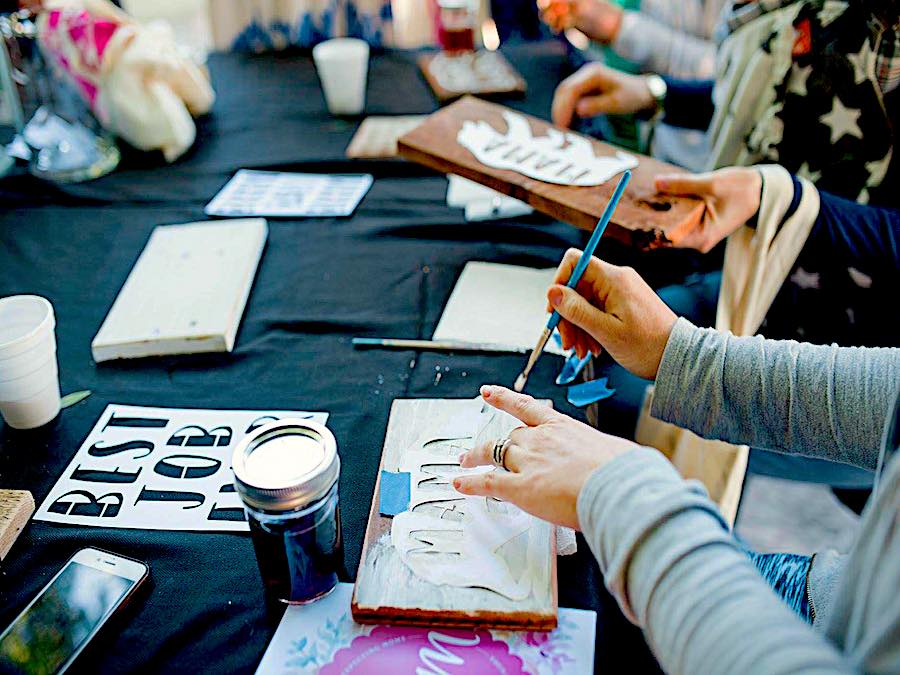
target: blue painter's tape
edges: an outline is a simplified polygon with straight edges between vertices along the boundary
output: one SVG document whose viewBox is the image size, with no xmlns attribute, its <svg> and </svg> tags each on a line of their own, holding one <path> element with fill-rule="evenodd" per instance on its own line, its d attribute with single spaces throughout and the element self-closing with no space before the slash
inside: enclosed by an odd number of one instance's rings
<svg viewBox="0 0 900 675">
<path fill-rule="evenodd" d="M 583 359 L 579 359 L 576 353 L 572 351 L 572 354 L 568 357 L 555 381 L 557 385 L 567 385 L 574 381 L 582 370 L 590 360 L 592 354 L 588 353 Z"/>
<path fill-rule="evenodd" d="M 410 499 L 410 472 L 394 472 L 382 470 L 380 480 L 379 508 L 381 515 L 391 517 L 408 510 Z"/>
<path fill-rule="evenodd" d="M 597 380 L 594 380 L 569 387 L 567 395 L 567 400 L 573 405 L 577 407 L 583 407 L 592 403 L 611 397 L 616 391 L 607 386 L 607 378 L 601 378 Z"/>
</svg>

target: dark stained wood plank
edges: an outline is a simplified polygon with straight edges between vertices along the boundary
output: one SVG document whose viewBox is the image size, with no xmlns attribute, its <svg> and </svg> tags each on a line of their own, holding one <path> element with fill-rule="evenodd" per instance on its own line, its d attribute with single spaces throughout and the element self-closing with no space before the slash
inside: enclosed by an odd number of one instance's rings
<svg viewBox="0 0 900 675">
<path fill-rule="evenodd" d="M 516 198 L 555 218 L 589 231 L 593 229 L 615 187 L 616 178 L 596 187 L 577 187 L 552 184 L 533 179 L 511 170 L 493 168 L 481 164 L 470 151 L 455 141 L 464 121 L 484 120 L 502 133 L 508 128 L 503 117 L 504 107 L 468 95 L 429 116 L 425 122 L 400 138 L 398 148 L 401 156 L 444 173 L 454 173 Z M 637 247 L 654 247 L 676 242 L 700 223 L 705 207 L 701 200 L 690 197 L 670 197 L 657 194 L 654 187 L 654 177 L 663 172 L 684 172 L 681 168 L 633 152 L 640 161 L 605 234 Z M 599 156 L 616 154 L 617 147 L 590 138 L 595 152 Z M 550 124 L 537 118 L 526 115 L 535 136 L 545 135 Z"/>
</svg>

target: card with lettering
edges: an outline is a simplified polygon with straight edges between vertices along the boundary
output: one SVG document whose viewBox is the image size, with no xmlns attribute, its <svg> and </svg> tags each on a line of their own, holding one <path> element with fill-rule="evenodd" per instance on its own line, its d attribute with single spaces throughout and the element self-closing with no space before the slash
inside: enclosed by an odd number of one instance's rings
<svg viewBox="0 0 900 675">
<path fill-rule="evenodd" d="M 231 457 L 233 449 L 244 436 L 265 423 L 284 418 L 310 419 L 325 424 L 329 414 L 321 412 L 230 410 L 162 408 L 110 404 L 35 514 L 34 520 L 65 524 L 134 529 L 245 532 L 249 530 L 240 500 L 234 489 Z"/>
<path fill-rule="evenodd" d="M 257 675 L 274 675 L 308 673 L 327 675 L 350 673 L 362 675 L 389 673 L 455 673 L 511 675 L 549 675 L 593 672 L 596 616 L 594 611 L 560 608 L 557 628 L 551 632 L 524 631 L 514 632 L 496 630 L 364 625 L 353 622 L 350 609 L 353 584 L 341 583 L 330 595 L 309 605 L 288 607 L 257 670 Z"/>
<path fill-rule="evenodd" d="M 213 199 L 205 208 L 205 214 L 217 216 L 310 217 L 341 217 L 351 215 L 374 181 L 371 174 L 314 174 L 240 170 Z"/>
</svg>

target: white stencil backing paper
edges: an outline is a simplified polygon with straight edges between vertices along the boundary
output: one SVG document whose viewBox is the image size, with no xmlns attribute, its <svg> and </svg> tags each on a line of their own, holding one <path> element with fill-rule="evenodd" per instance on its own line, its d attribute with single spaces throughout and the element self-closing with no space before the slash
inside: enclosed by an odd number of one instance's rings
<svg viewBox="0 0 900 675">
<path fill-rule="evenodd" d="M 390 470 L 410 472 L 410 509 L 394 517 L 391 529 L 391 541 L 406 566 L 417 576 L 434 584 L 460 587 L 485 588 L 513 600 L 522 600 L 530 595 L 536 581 L 536 569 L 546 552 L 534 550 L 536 539 L 528 534 L 539 521 L 512 505 L 491 499 L 461 495 L 452 486 L 453 477 L 461 474 L 491 471 L 491 466 L 463 470 L 458 463 L 459 454 L 473 446 L 480 434 L 496 413 L 477 398 L 465 412 L 437 420 L 431 430 L 422 434 L 406 452 L 402 461 Z"/>
</svg>

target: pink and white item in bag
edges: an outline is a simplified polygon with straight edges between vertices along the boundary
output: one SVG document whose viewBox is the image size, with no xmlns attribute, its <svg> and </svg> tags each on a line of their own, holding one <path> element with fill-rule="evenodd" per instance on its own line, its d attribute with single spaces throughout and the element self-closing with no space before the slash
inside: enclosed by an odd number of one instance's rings
<svg viewBox="0 0 900 675">
<path fill-rule="evenodd" d="M 154 22 L 143 26 L 106 0 L 79 0 L 46 9 L 39 18 L 39 42 L 49 60 L 67 73 L 102 125 L 141 150 L 161 150 L 167 161 L 172 162 L 184 153 L 194 141 L 196 133 L 193 117 L 208 112 L 215 98 L 214 92 L 203 70 L 180 52 L 169 25 L 164 22 Z"/>
</svg>

